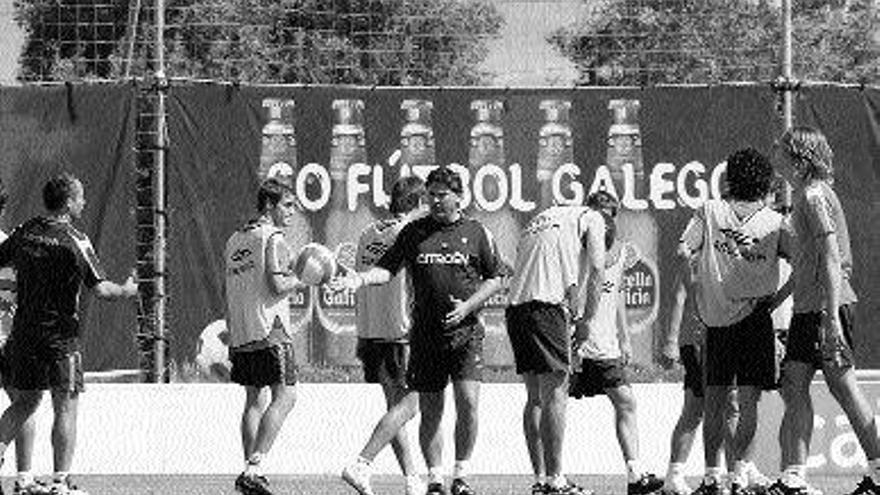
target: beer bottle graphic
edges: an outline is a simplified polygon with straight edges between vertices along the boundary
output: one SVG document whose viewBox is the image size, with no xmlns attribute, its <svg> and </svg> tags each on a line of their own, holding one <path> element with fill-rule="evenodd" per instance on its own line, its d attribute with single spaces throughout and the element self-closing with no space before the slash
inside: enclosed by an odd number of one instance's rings
<svg viewBox="0 0 880 495">
<path fill-rule="evenodd" d="M 479 193 L 490 203 L 505 199 L 509 194 L 509 190 L 505 193 L 508 178 L 502 122 L 504 107 L 502 100 L 475 100 L 470 104 L 476 120 L 470 131 L 469 170 L 474 193 L 474 197 L 468 212 L 473 217 L 481 222 L 493 236 L 503 262 L 511 267 L 515 260 L 516 248 L 520 227 L 514 211 L 506 200 L 500 207 L 491 209 L 483 208 L 475 198 Z M 498 293 L 488 300 L 480 314 L 480 319 L 486 331 L 484 350 L 484 358 L 487 364 L 508 364 L 512 362 L 512 355 L 507 338 L 504 313 L 507 302 L 507 293 Z M 482 167 L 498 166 L 507 177 L 503 178 L 504 184 L 495 175 L 488 175 L 479 183 L 472 182 Z"/>
<path fill-rule="evenodd" d="M 363 164 L 367 162 L 363 116 L 364 102 L 358 99 L 338 99 L 331 104 L 336 119 L 332 129 L 330 161 L 331 190 L 328 215 L 325 225 L 325 244 L 336 252 L 339 261 L 352 269 L 359 235 L 363 229 L 375 220 L 371 208 L 368 194 L 360 194 L 356 203 L 349 202 L 348 171 L 351 165 L 357 163 Z M 317 309 L 320 326 L 316 340 L 315 350 L 321 361 L 330 364 L 356 364 L 356 295 L 354 291 L 346 290 L 334 291 L 322 285 L 318 290 L 319 299 Z"/>
<path fill-rule="evenodd" d="M 623 277 L 623 289 L 625 293 L 627 322 L 631 337 L 634 361 L 648 364 L 653 360 L 654 328 L 659 306 L 659 286 L 657 256 L 658 227 L 652 212 L 647 209 L 629 209 L 624 199 L 617 221 L 619 236 L 630 243 Z M 640 101 L 631 99 L 609 101 L 612 118 L 608 133 L 607 162 L 617 193 L 624 198 L 631 195 L 641 199 L 646 188 L 638 114 Z M 627 185 L 626 168 L 632 168 L 632 183 Z"/>
<path fill-rule="evenodd" d="M 417 100 L 409 99 L 402 101 L 401 108 L 404 112 L 406 121 L 401 130 L 400 134 L 401 168 L 399 176 L 410 175 L 411 167 L 420 166 L 430 166 L 436 164 L 434 138 L 431 113 L 433 108 L 433 102 L 426 100 Z"/>
<path fill-rule="evenodd" d="M 261 101 L 267 115 L 267 121 L 262 130 L 262 142 L 258 175 L 261 181 L 270 178 L 274 178 L 292 186 L 298 168 L 297 163 L 297 146 L 295 134 L 294 99 L 265 98 Z M 313 318 L 315 294 L 311 287 L 300 287 L 289 295 L 293 336 L 296 353 L 301 356 L 309 356 L 309 327 Z M 313 233 L 308 217 L 302 208 L 298 208 L 291 221 L 291 225 L 283 229 L 286 242 L 290 250 L 290 258 L 293 260 L 301 246 L 313 240 Z"/>
<path fill-rule="evenodd" d="M 552 175 L 562 164 L 573 163 L 573 142 L 569 116 L 571 102 L 566 100 L 544 100 L 540 102 L 539 108 L 544 112 L 545 121 L 539 131 L 539 142 L 536 173 L 539 186 L 539 207 L 543 209 L 555 203 L 552 190 Z"/>
</svg>

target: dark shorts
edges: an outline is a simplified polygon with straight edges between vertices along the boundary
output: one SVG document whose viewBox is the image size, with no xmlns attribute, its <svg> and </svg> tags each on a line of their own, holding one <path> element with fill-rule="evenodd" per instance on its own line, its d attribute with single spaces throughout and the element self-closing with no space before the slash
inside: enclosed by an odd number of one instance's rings
<svg viewBox="0 0 880 495">
<path fill-rule="evenodd" d="M 821 326 L 822 316 L 820 312 L 811 312 L 807 313 L 795 313 L 792 317 L 789 330 L 784 360 L 810 364 L 816 369 L 822 369 L 824 361 L 820 347 L 819 331 Z M 854 312 L 852 305 L 842 305 L 838 312 L 845 340 L 845 345 L 841 353 L 842 362 L 838 364 L 844 367 L 851 367 L 855 365 L 852 349 L 852 339 Z"/>
<path fill-rule="evenodd" d="M 709 327 L 706 334 L 705 369 L 705 385 L 710 386 L 754 386 L 766 390 L 776 388 L 776 338 L 770 313 L 765 305 L 758 305 L 752 313 L 741 321 L 726 327 Z"/>
<path fill-rule="evenodd" d="M 562 306 L 535 301 L 516 305 L 506 308 L 506 324 L 514 355 L 517 373 L 546 373 L 559 370 L 569 372 L 571 360 L 571 339 L 568 321 Z"/>
<path fill-rule="evenodd" d="M 684 369 L 684 389 L 692 392 L 694 396 L 700 398 L 704 397 L 704 375 L 702 350 L 699 346 L 693 345 L 684 345 L 679 348 L 681 362 Z"/>
<path fill-rule="evenodd" d="M 296 385 L 297 377 L 294 347 L 292 343 L 272 344 L 267 347 L 254 350 L 233 350 L 229 353 L 232 366 L 230 377 L 231 381 L 244 386 L 263 387 L 281 384 L 286 385 Z"/>
<path fill-rule="evenodd" d="M 441 392 L 450 381 L 481 380 L 483 365 L 482 359 L 484 334 L 479 324 L 458 329 L 454 335 L 437 335 L 429 331 L 411 333 L 410 348 L 411 355 L 407 373 L 407 383 L 410 388 L 418 392 Z"/>
<path fill-rule="evenodd" d="M 81 353 L 77 350 L 60 353 L 55 350 L 40 348 L 29 348 L 7 345 L 2 352 L 4 364 L 3 375 L 3 386 L 29 391 L 40 390 L 65 391 L 72 394 L 78 394 L 84 390 L 82 359 Z"/>
<path fill-rule="evenodd" d="M 581 370 L 571 376 L 569 387 L 569 396 L 576 398 L 583 398 L 603 394 L 606 390 L 629 385 L 625 367 L 621 359 L 596 360 L 584 359 Z"/>
<path fill-rule="evenodd" d="M 391 342 L 379 339 L 358 339 L 357 356 L 363 362 L 364 378 L 367 383 L 376 383 L 405 386 L 408 355 L 409 355 L 409 344 L 404 342 Z"/>
</svg>

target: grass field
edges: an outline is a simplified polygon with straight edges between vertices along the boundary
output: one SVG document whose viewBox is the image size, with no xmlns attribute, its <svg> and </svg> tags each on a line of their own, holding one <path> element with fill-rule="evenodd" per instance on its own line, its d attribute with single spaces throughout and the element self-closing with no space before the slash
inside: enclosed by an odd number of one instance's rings
<svg viewBox="0 0 880 495">
<path fill-rule="evenodd" d="M 196 495 L 235 494 L 233 487 L 234 476 L 199 475 L 181 476 L 157 475 L 125 475 L 103 476 L 79 476 L 75 480 L 80 489 L 88 491 L 92 495 Z M 326 475 L 308 476 L 270 476 L 273 491 L 278 495 L 357 495 L 336 476 Z M 530 476 L 474 475 L 471 482 L 479 495 L 529 495 Z M 572 475 L 572 480 L 581 485 L 594 491 L 598 495 L 625 495 L 625 477 L 619 476 Z M 826 495 L 843 495 L 852 491 L 857 480 L 846 477 L 813 477 L 810 481 Z M 384 475 L 374 477 L 374 490 L 377 495 L 402 495 L 404 491 L 403 479 L 398 476 Z M 12 479 L 3 479 L 4 493 L 11 493 Z M 693 479 L 692 484 L 696 484 L 699 480 Z"/>
</svg>

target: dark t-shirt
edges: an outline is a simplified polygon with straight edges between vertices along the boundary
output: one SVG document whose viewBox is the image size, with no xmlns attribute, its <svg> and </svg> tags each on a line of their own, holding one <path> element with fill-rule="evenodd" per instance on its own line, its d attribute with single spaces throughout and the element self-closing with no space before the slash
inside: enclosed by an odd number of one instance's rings
<svg viewBox="0 0 880 495">
<path fill-rule="evenodd" d="M 414 295 L 413 306 L 413 335 L 426 331 L 435 334 L 454 334 L 458 328 L 476 325 L 477 321 L 476 314 L 471 313 L 455 328 L 443 328 L 444 316 L 454 308 L 452 297 L 463 301 L 473 295 L 481 284 L 486 280 L 503 275 L 504 266 L 501 262 L 492 235 L 477 221 L 466 216 L 450 224 L 442 223 L 429 216 L 413 221 L 402 230 L 394 243 L 376 265 L 395 273 L 405 264 L 411 275 Z"/>
<path fill-rule="evenodd" d="M 93 287 L 106 278 L 89 238 L 67 223 L 43 217 L 36 217 L 19 226 L 0 246 L 0 266 L 10 266 L 15 269 L 17 277 L 17 308 L 9 341 L 26 346 L 45 346 L 66 350 L 80 334 L 77 316 L 81 285 Z"/>
</svg>

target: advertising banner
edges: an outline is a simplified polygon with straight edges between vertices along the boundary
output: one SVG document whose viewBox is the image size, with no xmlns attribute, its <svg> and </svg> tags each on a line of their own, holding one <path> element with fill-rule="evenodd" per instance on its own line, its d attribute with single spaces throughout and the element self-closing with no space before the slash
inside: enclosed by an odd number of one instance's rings
<svg viewBox="0 0 880 495">
<path fill-rule="evenodd" d="M 74 226 L 89 236 L 108 276 L 115 281 L 123 281 L 135 266 L 134 159 L 135 88 L 131 84 L 107 85 L 61 85 L 50 87 L 0 87 L 0 177 L 8 194 L 6 208 L 0 220 L 0 229 L 6 232 L 30 218 L 45 213 L 42 197 L 43 186 L 48 179 L 63 171 L 72 172 L 84 185 L 86 205 L 81 219 L 74 221 Z M 83 354 L 85 369 L 92 370 L 136 368 L 138 364 L 135 344 L 136 312 L 134 302 L 106 302 L 87 296 L 82 299 L 81 324 L 84 345 Z"/>
<path fill-rule="evenodd" d="M 223 317 L 223 245 L 230 234 L 255 213 L 256 191 L 260 180 L 273 175 L 291 181 L 300 204 L 298 219 L 285 233 L 294 250 L 309 240 L 326 244 L 344 260 L 350 256 L 362 228 L 385 215 L 391 183 L 402 174 L 426 175 L 433 166 L 451 166 L 460 171 L 465 181 L 466 212 L 491 229 L 503 257 L 512 263 L 519 230 L 538 210 L 552 203 L 582 204 L 590 192 L 605 188 L 621 199 L 624 209 L 618 220 L 620 235 L 631 244 L 623 284 L 636 364 L 652 364 L 672 303 L 671 289 L 678 238 L 694 209 L 708 198 L 720 196 L 725 158 L 736 149 L 749 146 L 770 154 L 781 129 L 776 93 L 766 86 L 742 86 L 630 89 L 392 89 L 217 85 L 172 86 L 169 99 L 170 151 L 168 179 L 169 227 L 169 321 L 176 359 L 192 360 L 201 331 Z M 870 260 L 880 236 L 870 222 L 878 214 L 878 91 L 815 89 L 802 93 L 798 119 L 818 125 L 829 134 L 839 162 L 837 186 L 850 218 L 856 262 L 854 283 L 859 294 L 870 295 L 874 281 Z M 354 294 L 320 287 L 296 292 L 291 297 L 299 361 L 332 364 L 355 364 Z M 504 295 L 490 300 L 481 317 L 487 331 L 485 362 L 491 365 L 513 364 L 503 321 Z M 859 351 L 865 365 L 879 365 L 878 344 Z M 874 307 L 870 303 L 857 308 L 862 322 Z M 858 343 L 879 338 L 859 333 Z"/>
</svg>

